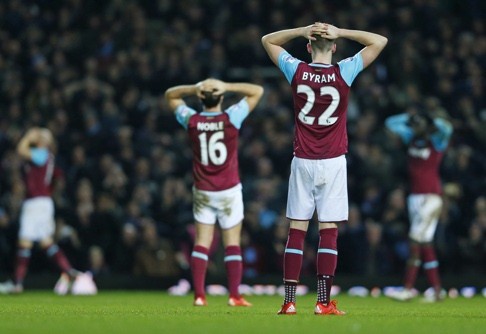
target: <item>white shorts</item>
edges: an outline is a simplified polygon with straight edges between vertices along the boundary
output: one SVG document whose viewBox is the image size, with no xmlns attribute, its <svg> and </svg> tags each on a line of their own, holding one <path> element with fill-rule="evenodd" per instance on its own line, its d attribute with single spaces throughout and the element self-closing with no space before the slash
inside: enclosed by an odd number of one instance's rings
<svg viewBox="0 0 486 334">
<path fill-rule="evenodd" d="M 233 227 L 240 223 L 244 219 L 242 188 L 241 183 L 231 188 L 221 191 L 206 191 L 197 189 L 193 186 L 193 211 L 195 220 L 200 223 L 205 224 L 215 224 L 217 220 L 222 229 L 228 229 Z"/>
<path fill-rule="evenodd" d="M 54 213 L 54 204 L 52 198 L 48 197 L 37 197 L 28 199 L 23 202 L 20 217 L 20 221 L 19 240 L 40 241 L 53 236 L 55 228 Z"/>
<path fill-rule="evenodd" d="M 348 220 L 347 168 L 346 165 L 346 157 L 343 155 L 335 158 L 316 160 L 305 159 L 294 157 L 292 161 L 290 173 L 286 216 L 290 219 L 306 221 L 311 219 L 316 209 L 319 222 L 336 222 Z"/>
<path fill-rule="evenodd" d="M 410 228 L 409 237 L 413 240 L 422 243 L 430 242 L 433 240 L 442 207 L 442 198 L 436 194 L 413 194 L 408 197 L 408 208 L 410 220 Z"/>
</svg>

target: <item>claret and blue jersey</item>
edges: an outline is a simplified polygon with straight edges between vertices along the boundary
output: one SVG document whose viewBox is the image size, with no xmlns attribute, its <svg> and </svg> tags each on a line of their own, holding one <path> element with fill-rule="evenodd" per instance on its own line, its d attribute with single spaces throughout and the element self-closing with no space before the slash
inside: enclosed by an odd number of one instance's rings
<svg viewBox="0 0 486 334">
<path fill-rule="evenodd" d="M 250 110 L 246 99 L 243 99 L 222 112 L 197 112 L 186 105 L 180 105 L 175 111 L 177 121 L 187 130 L 190 137 L 191 146 L 193 154 L 193 174 L 195 186 L 198 190 L 215 191 L 221 191 L 231 188 L 240 183 L 238 171 L 238 140 L 239 130 L 243 122 L 249 114 Z"/>
<path fill-rule="evenodd" d="M 363 70 L 363 60 L 360 53 L 339 62 L 335 65 L 318 63 L 306 63 L 292 56 L 286 51 L 282 51 L 278 58 L 278 65 L 292 87 L 294 105 L 295 125 L 294 155 L 299 158 L 314 159 L 325 159 L 337 157 L 347 153 L 348 141 L 346 127 L 346 115 L 348 103 L 348 97 L 350 88 L 357 75 Z"/>
<path fill-rule="evenodd" d="M 358 53 L 352 57 L 347 58 L 337 63 L 342 77 L 350 88 L 357 75 L 363 70 L 363 61 L 360 53 Z M 284 74 L 288 82 L 291 84 L 297 71 L 297 67 L 301 64 L 306 64 L 306 63 L 290 55 L 287 51 L 284 51 L 279 54 L 278 63 L 279 67 Z M 308 65 L 314 68 L 331 68 L 335 66 L 331 64 L 311 63 L 306 65 Z M 312 78 L 315 81 L 326 82 L 325 78 L 320 76 L 317 72 L 317 77 Z"/>
<path fill-rule="evenodd" d="M 400 137 L 404 144 L 409 145 L 414 137 L 414 133 L 413 129 L 409 126 L 407 124 L 409 120 L 409 115 L 405 113 L 401 114 L 388 117 L 385 123 L 386 127 L 392 132 L 396 134 Z M 443 119 L 439 118 L 434 118 L 434 124 L 437 131 L 436 131 L 430 135 L 430 141 L 434 149 L 439 152 L 443 152 L 446 149 L 452 134 L 452 127 L 448 122 Z"/>
<path fill-rule="evenodd" d="M 387 118 L 385 122 L 386 127 L 392 132 L 399 136 L 404 144 L 407 145 L 408 163 L 408 169 L 412 194 L 441 194 L 441 187 L 439 169 L 444 153 L 447 147 L 453 131 L 450 123 L 443 119 L 439 118 L 434 118 L 434 123 L 436 131 L 432 133 L 426 138 L 417 138 L 412 128 L 408 125 L 409 115 L 404 113 L 404 114 L 395 115 Z"/>
<path fill-rule="evenodd" d="M 26 188 L 26 198 L 43 197 L 50 197 L 52 190 L 51 188 L 53 179 L 59 176 L 60 171 L 55 168 L 55 159 L 53 154 L 46 148 L 30 148 L 31 160 L 25 163 L 23 167 L 23 175 Z"/>
</svg>

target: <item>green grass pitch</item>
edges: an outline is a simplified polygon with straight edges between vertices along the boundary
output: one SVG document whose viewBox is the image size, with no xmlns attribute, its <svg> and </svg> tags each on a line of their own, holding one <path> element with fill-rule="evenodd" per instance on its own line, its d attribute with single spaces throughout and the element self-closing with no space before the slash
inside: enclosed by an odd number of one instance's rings
<svg viewBox="0 0 486 334">
<path fill-rule="evenodd" d="M 28 333 L 39 334 L 44 333 L 57 334 L 132 333 L 136 334 L 151 333 L 243 333 L 247 334 L 270 333 L 293 333 L 298 334 L 321 333 L 405 333 L 409 334 L 422 333 L 432 334 L 437 333 L 486 333 L 486 298 L 479 296 L 469 299 L 462 298 L 448 299 L 441 303 L 433 304 L 423 304 L 416 300 L 406 303 L 395 302 L 384 297 L 374 298 L 350 297 L 344 294 L 337 296 L 340 308 L 348 312 L 347 316 L 313 316 L 314 294 L 298 297 L 297 304 L 298 314 L 294 316 L 277 316 L 276 313 L 282 301 L 281 296 L 249 296 L 248 300 L 255 305 L 250 308 L 233 308 L 226 306 L 227 297 L 208 296 L 208 307 L 192 307 L 192 296 L 179 297 L 170 296 L 163 292 L 102 292 L 96 296 L 57 296 L 50 292 L 42 291 L 28 291 L 21 295 L 13 296 L 0 296 L 0 334 Z"/>
</svg>

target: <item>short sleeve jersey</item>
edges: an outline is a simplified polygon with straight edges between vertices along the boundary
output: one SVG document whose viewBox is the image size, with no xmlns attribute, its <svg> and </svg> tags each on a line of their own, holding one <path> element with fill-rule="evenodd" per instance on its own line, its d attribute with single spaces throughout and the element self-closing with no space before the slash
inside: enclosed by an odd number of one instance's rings
<svg viewBox="0 0 486 334">
<path fill-rule="evenodd" d="M 333 158 L 347 153 L 348 143 L 346 125 L 349 89 L 356 76 L 363 70 L 363 62 L 360 52 L 352 57 L 340 61 L 337 65 L 317 63 L 306 63 L 292 57 L 288 52 L 284 51 L 279 54 L 278 63 L 279 67 L 292 87 L 295 119 L 294 156 L 302 158 L 311 159 L 324 159 Z"/>
<path fill-rule="evenodd" d="M 56 172 L 54 155 L 45 150 L 45 157 L 39 160 L 35 159 L 32 161 L 26 162 L 23 167 L 23 174 L 26 190 L 26 197 L 30 198 L 47 196 L 51 196 L 52 188 L 52 182 Z M 34 149 L 38 151 L 43 149 Z"/>
<path fill-rule="evenodd" d="M 408 170 L 410 185 L 410 192 L 413 194 L 441 194 L 441 184 L 439 170 L 442 159 L 452 134 L 452 126 L 447 122 L 439 118 L 434 119 L 436 131 L 427 138 L 416 138 L 413 130 L 408 124 L 409 114 L 398 114 L 387 118 L 385 122 L 387 128 L 392 132 L 400 136 L 403 143 L 407 145 L 408 163 Z"/>
<path fill-rule="evenodd" d="M 435 149 L 430 140 L 415 139 L 411 141 L 408 147 L 408 172 L 410 180 L 410 191 L 414 194 L 441 194 L 441 185 L 439 173 L 440 164 L 444 154 Z"/>
<path fill-rule="evenodd" d="M 220 191 L 228 189 L 235 186 L 240 183 L 238 163 L 238 142 L 239 130 L 242 123 L 249 113 L 249 107 L 246 99 L 242 99 L 240 102 L 230 107 L 222 112 L 202 112 L 198 113 L 194 110 L 185 105 L 180 105 L 175 111 L 177 120 L 187 131 L 189 135 L 193 156 L 193 175 L 195 187 L 200 190 L 211 191 Z"/>
</svg>

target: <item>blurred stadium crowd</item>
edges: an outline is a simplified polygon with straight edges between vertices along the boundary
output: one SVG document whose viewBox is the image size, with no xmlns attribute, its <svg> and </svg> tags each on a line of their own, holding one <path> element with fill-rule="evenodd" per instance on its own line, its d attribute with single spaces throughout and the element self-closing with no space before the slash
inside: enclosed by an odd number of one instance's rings
<svg viewBox="0 0 486 334">
<path fill-rule="evenodd" d="M 158 277 L 176 277 L 187 274 L 187 258 L 193 243 L 191 154 L 185 131 L 179 126 L 163 101 L 163 93 L 169 86 L 197 82 L 210 76 L 229 81 L 249 81 L 265 85 L 266 92 L 262 102 L 244 124 L 241 131 L 240 163 L 245 203 L 243 243 L 246 278 L 281 272 L 281 262 L 287 234 L 285 211 L 289 167 L 292 156 L 293 116 L 290 90 L 283 76 L 271 65 L 260 43 L 262 34 L 325 20 L 337 26 L 374 31 L 389 37 L 389 46 L 370 69 L 362 73 L 354 84 L 349 107 L 349 172 L 350 222 L 340 227 L 338 273 L 366 275 L 396 275 L 402 272 L 407 254 L 407 185 L 404 148 L 384 130 L 383 119 L 390 115 L 419 108 L 449 116 L 455 131 L 442 167 L 445 204 L 436 238 L 442 273 L 486 273 L 486 113 L 484 71 L 486 63 L 486 41 L 484 1 L 469 0 L 310 1 L 276 0 L 179 0 L 103 1 L 81 0 L 7 0 L 0 2 L 0 275 L 12 270 L 19 212 L 24 192 L 15 145 L 28 127 L 39 125 L 52 129 L 57 141 L 57 163 L 63 174 L 54 191 L 57 214 L 56 238 L 76 267 L 101 275 L 120 273 Z M 357 53 L 358 45 L 340 40 L 336 61 Z M 305 250 L 304 273 L 314 273 L 315 249 Z M 292 54 L 303 60 L 308 60 L 304 40 L 291 44 Z M 213 265 L 208 269 L 214 273 L 224 270 L 224 266 Z M 213 260 L 217 264 L 221 251 L 215 246 Z M 44 269 L 33 262 L 30 271 Z M 316 227 L 308 238 L 318 238 Z M 199 107 L 197 100 L 189 100 L 193 107 Z M 237 97 L 227 96 L 227 105 Z"/>
</svg>

